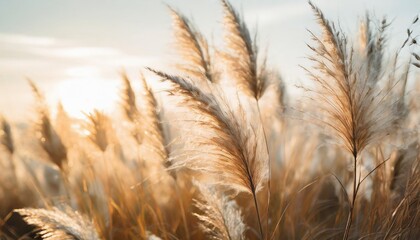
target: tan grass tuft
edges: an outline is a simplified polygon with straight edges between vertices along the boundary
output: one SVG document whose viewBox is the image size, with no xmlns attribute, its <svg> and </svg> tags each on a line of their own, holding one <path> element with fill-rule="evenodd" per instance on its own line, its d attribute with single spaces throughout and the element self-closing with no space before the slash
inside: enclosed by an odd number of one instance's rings
<svg viewBox="0 0 420 240">
<path fill-rule="evenodd" d="M 108 145 L 112 143 L 112 141 L 111 137 L 109 133 L 109 128 L 111 127 L 111 123 L 108 117 L 103 113 L 97 110 L 94 110 L 93 112 L 88 115 L 87 116 L 89 121 L 87 124 L 87 130 L 88 130 L 90 134 L 89 133 L 88 139 L 103 152 L 105 152 L 108 146 Z"/>
<path fill-rule="evenodd" d="M 333 130 L 334 130 L 346 149 L 353 155 L 358 155 L 366 146 L 390 132 L 398 117 L 394 109 L 395 102 L 391 101 L 389 92 L 369 84 L 368 78 L 359 75 L 355 69 L 356 67 L 353 58 L 353 50 L 349 45 L 346 36 L 327 21 L 320 10 L 311 4 L 323 30 L 323 38 L 321 39 L 312 34 L 313 39 L 317 45 L 316 47 L 309 47 L 314 51 L 314 56 L 310 58 L 316 65 L 313 70 L 308 71 L 313 81 L 317 87 L 316 91 L 309 90 L 323 103 L 320 107 L 322 112 L 326 114 L 327 119 L 323 122 Z"/>
<path fill-rule="evenodd" d="M 0 132 L 0 142 L 12 156 L 15 150 L 12 133 L 10 125 L 7 120 L 3 117 L 0 116 L 1 127 Z"/>
<path fill-rule="evenodd" d="M 29 83 L 38 102 L 38 106 L 37 111 L 38 115 L 38 119 L 36 123 L 36 130 L 38 139 L 40 144 L 42 148 L 47 154 L 52 163 L 53 163 L 63 170 L 67 161 L 67 148 L 63 143 L 60 136 L 59 136 L 51 122 L 49 114 L 48 109 L 45 102 L 44 96 L 35 84 L 35 83 L 30 80 L 29 79 Z"/>
<path fill-rule="evenodd" d="M 44 240 L 62 240 L 66 239 L 71 240 L 75 239 L 80 240 L 95 240 L 100 238 L 93 224 L 80 214 L 69 209 L 64 211 L 54 208 L 50 210 L 42 209 L 36 209 L 29 208 L 14 210 L 21 215 L 28 224 L 36 226 L 40 231 L 39 233 Z"/>
<path fill-rule="evenodd" d="M 214 136 L 197 137 L 190 140 L 196 149 L 205 149 L 202 154 L 195 152 L 195 154 L 177 161 L 174 165 L 179 167 L 186 166 L 207 175 L 212 175 L 217 182 L 237 191 L 242 191 L 251 194 L 253 198 L 258 219 L 260 231 L 260 237 L 264 238 L 258 204 L 257 194 L 262 188 L 268 177 L 268 161 L 267 157 L 260 153 L 260 145 L 257 140 L 255 129 L 252 126 L 246 125 L 245 114 L 243 111 L 235 112 L 229 107 L 222 102 L 216 100 L 214 95 L 206 94 L 189 82 L 179 77 L 173 76 L 151 69 L 148 69 L 164 79 L 172 83 L 172 88 L 169 93 L 182 98 L 182 104 L 192 110 L 197 116 L 201 116 L 203 120 L 195 120 L 196 124 L 214 133 Z"/>
<path fill-rule="evenodd" d="M 210 147 L 208 154 L 188 158 L 177 164 L 178 166 L 186 165 L 191 168 L 224 177 L 231 187 L 237 190 L 250 193 L 257 192 L 262 189 L 265 180 L 267 176 L 267 163 L 265 157 L 260 156 L 257 151 L 258 147 L 254 130 L 244 128 L 243 124 L 244 118 L 244 113 L 239 113 L 239 116 L 228 107 L 222 108 L 222 104 L 217 101 L 213 95 L 206 94 L 187 81 L 179 77 L 169 75 L 155 70 L 149 69 L 167 81 L 171 82 L 173 86 L 169 93 L 182 98 L 182 105 L 191 108 L 196 114 L 206 117 L 201 121 L 197 119 L 197 124 L 215 132 L 216 136 L 201 140 L 196 144 Z"/>
<path fill-rule="evenodd" d="M 221 0 L 224 12 L 224 24 L 226 31 L 225 40 L 227 48 L 221 55 L 225 61 L 230 72 L 236 81 L 237 85 L 248 95 L 258 100 L 262 97 L 267 87 L 267 82 L 264 69 L 265 62 L 264 60 L 260 70 L 258 66 L 258 51 L 257 46 L 253 40 L 248 29 L 241 16 L 239 15 L 228 1 Z"/>
<path fill-rule="evenodd" d="M 213 187 L 207 185 L 196 183 L 196 185 L 199 189 L 201 194 L 200 200 L 195 200 L 195 205 L 201 212 L 201 214 L 197 213 L 193 214 L 200 220 L 200 226 L 203 230 L 206 233 L 213 239 L 218 239 L 223 240 L 227 239 L 232 240 L 240 240 L 245 239 L 245 234 L 246 226 L 243 221 L 242 213 L 239 207 L 234 200 L 230 200 L 229 197 L 222 195 Z"/>
<path fill-rule="evenodd" d="M 392 132 L 400 115 L 393 97 L 392 88 L 387 89 L 376 84 L 382 73 L 380 68 L 382 59 L 382 40 L 376 42 L 379 46 L 372 48 L 371 34 L 369 30 L 365 30 L 364 41 L 367 49 L 368 67 L 366 76 L 359 70 L 363 67 L 357 65 L 354 56 L 353 47 L 348 43 L 348 39 L 342 31 L 336 29 L 334 24 L 330 24 L 321 11 L 316 6 L 309 2 L 323 31 L 321 39 L 311 33 L 316 46 L 310 48 L 314 54 L 309 59 L 313 61 L 315 65 L 313 69 L 308 72 L 316 86 L 316 90 L 310 90 L 320 103 L 319 108 L 326 116 L 323 123 L 332 129 L 346 150 L 353 155 L 353 190 L 347 224 L 343 239 L 348 239 L 357 195 L 361 182 L 362 176 L 357 177 L 357 167 L 362 151 L 370 144 Z M 383 21 L 384 29 L 387 21 Z"/>
<path fill-rule="evenodd" d="M 189 76 L 199 79 L 203 79 L 213 82 L 217 81 L 207 41 L 204 37 L 193 25 L 186 17 L 174 9 L 169 7 L 173 20 L 173 24 L 175 32 L 176 45 L 182 58 L 183 64 L 177 64 L 178 68 L 184 72 Z"/>
<path fill-rule="evenodd" d="M 122 78 L 124 86 L 122 95 L 123 101 L 122 105 L 126 119 L 130 121 L 130 122 L 133 126 L 131 133 L 135 140 L 136 140 L 137 144 L 141 144 L 143 140 L 144 136 L 143 135 L 143 130 L 141 120 L 141 115 L 139 110 L 137 106 L 135 93 L 134 92 L 129 79 L 126 73 L 122 73 Z"/>
<path fill-rule="evenodd" d="M 163 122 L 162 110 L 159 106 L 154 93 L 147 83 L 145 78 L 142 73 L 140 77 L 141 89 L 142 93 L 141 95 L 144 102 L 144 113 L 146 129 L 147 129 L 146 134 L 148 140 L 160 157 L 162 162 L 168 167 L 170 163 L 168 159 L 170 153 L 169 138 L 169 134 L 164 127 Z"/>
</svg>

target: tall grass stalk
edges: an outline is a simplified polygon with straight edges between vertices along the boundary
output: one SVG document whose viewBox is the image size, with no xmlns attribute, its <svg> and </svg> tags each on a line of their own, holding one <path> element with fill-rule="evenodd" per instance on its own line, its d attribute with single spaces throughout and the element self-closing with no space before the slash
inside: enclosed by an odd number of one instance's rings
<svg viewBox="0 0 420 240">
<path fill-rule="evenodd" d="M 204 127 L 215 132 L 217 135 L 209 139 L 197 139 L 199 145 L 207 146 L 209 149 L 207 156 L 203 155 L 180 161 L 177 163 L 186 166 L 204 173 L 210 173 L 223 178 L 231 184 L 227 186 L 238 191 L 246 192 L 251 194 L 255 207 L 261 239 L 263 239 L 263 231 L 259 206 L 257 198 L 257 192 L 261 190 L 266 177 L 266 164 L 263 159 L 259 159 L 258 148 L 255 132 L 251 129 L 251 133 L 247 131 L 241 126 L 242 124 L 233 113 L 229 107 L 222 109 L 221 105 L 217 102 L 215 96 L 211 96 L 205 93 L 187 81 L 179 77 L 173 76 L 152 69 L 148 69 L 164 79 L 172 83 L 173 88 L 171 93 L 181 97 L 184 104 L 206 118 L 203 122 L 197 122 Z M 240 113 L 239 117 L 243 117 L 245 113 Z"/>
<path fill-rule="evenodd" d="M 309 59 L 315 63 L 314 70 L 308 72 L 318 88 L 314 95 L 324 104 L 319 108 L 327 114 L 327 118 L 322 122 L 332 129 L 346 150 L 352 155 L 353 175 L 353 187 L 352 196 L 349 203 L 349 211 L 343 239 L 348 239 L 353 219 L 357 196 L 363 177 L 357 173 L 357 167 L 361 160 L 361 153 L 368 145 L 373 143 L 383 136 L 391 132 L 400 115 L 395 106 L 395 101 L 392 97 L 393 89 L 384 89 L 377 84 L 379 76 L 383 74 L 381 70 L 383 33 L 385 27 L 381 27 L 375 49 L 370 46 L 375 43 L 370 40 L 371 33 L 367 30 L 367 40 L 362 41 L 369 41 L 365 56 L 368 60 L 367 70 L 356 64 L 353 47 L 349 43 L 346 35 L 327 20 L 321 11 L 313 4 L 309 2 L 323 31 L 321 39 L 311 33 L 312 37 L 317 46 L 309 46 L 315 55 Z"/>
</svg>

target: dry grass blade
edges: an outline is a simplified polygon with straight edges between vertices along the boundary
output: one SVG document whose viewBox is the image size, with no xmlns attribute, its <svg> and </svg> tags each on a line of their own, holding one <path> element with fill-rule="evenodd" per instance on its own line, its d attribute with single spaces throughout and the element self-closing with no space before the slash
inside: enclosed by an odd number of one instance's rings
<svg viewBox="0 0 420 240">
<path fill-rule="evenodd" d="M 14 210 L 24 217 L 24 219 L 28 224 L 36 226 L 40 231 L 39 233 L 44 240 L 62 240 L 67 239 L 88 240 L 95 240 L 100 238 L 93 224 L 84 217 L 77 213 L 69 209 L 64 211 L 54 208 L 50 210 L 42 209 L 34 209 L 29 208 L 25 209 Z"/>
<path fill-rule="evenodd" d="M 195 206 L 203 213 L 199 214 L 197 213 L 193 214 L 200 220 L 202 230 L 214 239 L 218 239 L 223 240 L 227 239 L 232 240 L 240 240 L 245 239 L 244 234 L 246 227 L 243 221 L 243 217 L 241 211 L 235 201 L 230 199 L 226 196 L 222 195 L 213 187 L 197 183 L 196 183 L 202 195 L 200 199 L 195 201 Z"/>
<path fill-rule="evenodd" d="M 9 123 L 8 122 L 5 118 L 0 116 L 1 125 L 0 134 L 0 141 L 1 143 L 10 154 L 13 154 L 15 150 L 12 134 L 11 128 Z"/>
<path fill-rule="evenodd" d="M 169 7 L 172 16 L 175 33 L 176 45 L 184 63 L 177 66 L 188 75 L 198 79 L 206 79 L 211 82 L 217 81 L 215 75 L 207 41 L 204 37 L 192 24 L 184 15 Z"/>
<path fill-rule="evenodd" d="M 237 84 L 246 94 L 251 96 L 257 100 L 261 98 L 265 91 L 267 86 L 267 82 L 264 76 L 264 71 L 262 70 L 260 75 L 258 68 L 258 48 L 252 40 L 249 30 L 241 17 L 234 9 L 228 1 L 222 0 L 222 3 L 224 11 L 224 25 L 226 29 L 226 34 L 225 39 L 227 46 L 227 51 L 220 53 L 226 62 L 229 70 L 237 82 Z"/>
</svg>

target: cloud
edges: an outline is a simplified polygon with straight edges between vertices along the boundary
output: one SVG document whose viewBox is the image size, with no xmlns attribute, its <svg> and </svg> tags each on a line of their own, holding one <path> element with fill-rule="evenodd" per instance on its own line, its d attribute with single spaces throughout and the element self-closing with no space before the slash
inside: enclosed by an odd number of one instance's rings
<svg viewBox="0 0 420 240">
<path fill-rule="evenodd" d="M 91 58 L 111 58 L 124 56 L 127 57 L 127 55 L 123 53 L 118 49 L 109 47 L 83 46 L 83 44 L 64 39 L 59 39 L 47 37 L 25 35 L 13 33 L 0 33 L 0 52 L 16 53 L 14 54 L 21 57 L 32 55 L 50 58 L 86 59 Z"/>
<path fill-rule="evenodd" d="M 99 47 L 76 47 L 70 46 L 72 47 L 62 47 L 44 48 L 40 48 L 32 49 L 31 52 L 40 55 L 52 57 L 67 58 L 79 58 L 100 57 L 112 57 L 117 56 L 122 54 L 119 50 L 113 48 Z"/>
<path fill-rule="evenodd" d="M 25 70 L 25 72 L 42 71 L 52 71 L 47 65 L 55 66 L 59 65 L 60 70 L 75 67 L 79 67 L 85 65 L 95 65 L 101 68 L 113 67 L 117 68 L 122 67 L 141 67 L 155 62 L 159 60 L 156 56 L 142 56 L 125 53 L 118 49 L 110 47 L 103 47 L 89 46 L 68 40 L 64 39 L 57 39 L 46 37 L 24 35 L 4 33 L 0 33 L 0 67 L 14 71 L 20 68 Z"/>
<path fill-rule="evenodd" d="M 111 67 L 138 67 L 149 66 L 152 64 L 156 65 L 154 64 L 160 63 L 161 59 L 157 57 L 145 56 L 123 55 L 121 55 L 116 58 L 109 58 L 101 60 L 100 63 Z"/>
<path fill-rule="evenodd" d="M 26 35 L 19 34 L 1 33 L 0 34 L 0 43 L 5 44 L 20 45 L 31 46 L 35 46 L 44 47 L 51 46 L 57 43 L 57 40 L 53 38 L 47 37 L 30 36 Z"/>
</svg>

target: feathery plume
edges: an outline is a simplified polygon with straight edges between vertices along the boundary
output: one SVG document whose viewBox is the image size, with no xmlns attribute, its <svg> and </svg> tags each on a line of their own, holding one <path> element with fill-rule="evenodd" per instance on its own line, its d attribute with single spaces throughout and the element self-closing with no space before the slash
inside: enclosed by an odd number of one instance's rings
<svg viewBox="0 0 420 240">
<path fill-rule="evenodd" d="M 104 153 L 107 147 L 111 142 L 110 136 L 109 135 L 108 130 L 110 126 L 110 121 L 107 116 L 103 113 L 97 110 L 94 110 L 93 112 L 88 115 L 87 115 L 89 122 L 87 128 L 90 134 L 89 133 L 88 139 Z"/>
<path fill-rule="evenodd" d="M 387 134 L 399 116 L 393 110 L 394 102 L 391 102 L 387 92 L 369 84 L 366 78 L 359 76 L 354 69 L 353 54 L 352 49 L 349 49 L 347 38 L 331 24 L 325 19 L 323 13 L 314 5 L 310 3 L 318 19 L 319 23 L 323 30 L 323 39 L 321 40 L 312 33 L 313 39 L 317 44 L 317 47 L 310 47 L 315 56 L 310 58 L 316 65 L 312 71 L 307 70 L 311 78 L 318 87 L 315 91 L 308 89 L 325 104 L 319 107 L 326 113 L 327 119 L 324 123 L 334 130 L 346 149 L 354 155 L 358 155 L 364 148 L 378 138 Z"/>
<path fill-rule="evenodd" d="M 415 162 L 420 154 L 419 143 L 415 141 L 409 145 L 406 149 L 402 149 L 397 152 L 396 160 L 394 164 L 393 171 L 392 179 L 391 181 L 390 188 L 393 192 L 396 197 L 402 197 L 404 194 L 410 173 L 412 169 Z"/>
<path fill-rule="evenodd" d="M 133 122 L 136 121 L 139 114 L 136 103 L 136 98 L 129 79 L 126 73 L 122 73 L 122 79 L 124 84 L 123 95 L 122 93 L 123 101 L 123 107 L 125 115 L 129 120 Z"/>
<path fill-rule="evenodd" d="M 44 96 L 35 84 L 35 83 L 30 80 L 28 80 L 38 102 L 38 107 L 37 111 L 39 116 L 36 125 L 36 130 L 39 142 L 43 150 L 47 153 L 50 160 L 61 169 L 64 169 L 64 164 L 67 160 L 67 149 L 64 145 L 60 137 L 53 126 L 49 114 L 48 109 L 45 102 Z"/>
<path fill-rule="evenodd" d="M 260 71 L 258 68 L 258 48 L 252 40 L 249 30 L 241 17 L 234 9 L 228 1 L 221 0 L 224 12 L 224 25 L 226 29 L 226 34 L 225 39 L 227 46 L 227 50 L 221 53 L 221 55 L 227 63 L 228 68 L 236 81 L 238 86 L 248 95 L 258 100 L 262 97 L 267 87 L 267 82 L 264 76 L 264 71 Z"/>
<path fill-rule="evenodd" d="M 181 97 L 183 105 L 188 107 L 195 113 L 205 118 L 201 120 L 196 120 L 199 125 L 208 129 L 214 132 L 215 136 L 206 136 L 203 138 L 197 137 L 192 140 L 198 149 L 203 147 L 207 147 L 205 154 L 195 154 L 189 158 L 183 159 L 174 163 L 174 167 L 188 166 L 191 169 L 200 171 L 222 179 L 218 184 L 223 184 L 237 191 L 242 191 L 252 194 L 257 214 L 261 238 L 264 237 L 258 205 L 257 196 L 257 192 L 261 190 L 268 175 L 268 160 L 266 156 L 262 157 L 260 153 L 260 146 L 257 141 L 255 131 L 252 127 L 248 128 L 244 125 L 244 112 L 234 113 L 227 105 L 223 108 L 213 95 L 206 94 L 189 82 L 179 77 L 173 76 L 152 69 L 148 69 L 172 84 L 172 88 L 170 94 Z"/>
<path fill-rule="evenodd" d="M 12 156 L 15 150 L 12 134 L 11 128 L 9 123 L 8 122 L 5 118 L 0 116 L 1 125 L 0 134 L 0 141 L 1 143 Z"/>
<path fill-rule="evenodd" d="M 276 89 L 277 97 L 278 95 L 278 100 L 279 104 L 282 109 L 281 110 L 282 112 L 286 109 L 287 105 L 287 94 L 286 90 L 285 85 L 281 76 L 278 73 L 277 77 L 278 81 Z"/>
<path fill-rule="evenodd" d="M 14 178 L 17 182 L 18 179 L 17 176 L 15 160 L 13 156 L 15 151 L 15 147 L 14 145 L 12 133 L 10 125 L 6 119 L 0 115 L 0 122 L 1 126 L 0 131 L 0 143 L 7 151 L 10 155 L 10 165 L 13 176 L 14 174 Z"/>
<path fill-rule="evenodd" d="M 54 207 L 52 210 L 27 208 L 25 209 L 14 210 L 21 215 L 28 224 L 36 226 L 40 231 L 39 233 L 44 240 L 72 239 L 83 240 L 87 239 L 92 240 L 100 239 L 100 238 L 92 222 L 91 222 L 78 213 L 68 209 L 64 211 Z"/>
<path fill-rule="evenodd" d="M 57 105 L 56 112 L 56 117 L 54 122 L 55 130 L 56 128 L 58 135 L 61 136 L 62 141 L 63 139 L 63 144 L 66 146 L 73 146 L 75 142 L 76 138 L 75 134 L 72 128 L 72 118 L 66 111 L 64 107 L 60 101 Z"/>
<path fill-rule="evenodd" d="M 206 234 L 207 234 L 213 239 L 223 240 L 227 239 L 232 240 L 240 240 L 245 239 L 244 234 L 246 227 L 243 221 L 243 217 L 240 208 L 234 200 L 230 200 L 227 196 L 221 194 L 213 187 L 196 182 L 195 185 L 199 188 L 201 195 L 200 199 L 194 201 L 196 207 L 202 212 L 201 214 L 195 213 L 194 214 L 200 221 L 200 226 Z"/>
<path fill-rule="evenodd" d="M 256 192 L 262 189 L 265 180 L 267 176 L 266 162 L 264 158 L 259 159 L 258 149 L 254 131 L 249 129 L 243 129 L 243 125 L 237 118 L 235 113 L 226 106 L 224 109 L 214 96 L 205 93 L 183 78 L 169 75 L 152 69 L 148 69 L 164 79 L 162 80 L 171 82 L 173 86 L 169 93 L 182 98 L 182 104 L 190 108 L 196 113 L 207 118 L 202 121 L 197 120 L 200 125 L 214 131 L 217 135 L 209 139 L 203 139 L 197 144 L 211 147 L 211 151 L 203 156 L 193 156 L 188 159 L 182 160 L 183 162 L 176 165 L 180 166 L 185 164 L 193 169 L 215 174 L 219 176 L 224 176 L 231 187 L 240 191 L 244 191 L 249 193 Z M 240 116 L 245 113 L 241 112 Z M 204 160 L 203 157 L 208 159 Z"/>
<path fill-rule="evenodd" d="M 327 115 L 324 123 L 332 129 L 347 151 L 353 155 L 353 194 L 343 239 L 348 239 L 358 190 L 361 184 L 361 175 L 357 181 L 357 164 L 362 151 L 370 144 L 392 131 L 394 125 L 399 117 L 390 93 L 391 89 L 383 89 L 371 82 L 370 77 L 358 73 L 353 58 L 353 49 L 349 44 L 345 35 L 326 20 L 322 12 L 313 4 L 309 2 L 323 31 L 322 40 L 310 32 L 317 46 L 309 48 L 314 52 L 314 56 L 310 58 L 316 65 L 312 71 L 307 70 L 318 89 L 310 91 L 324 104 L 320 104 L 320 109 Z M 380 61 L 382 52 L 371 61 Z M 381 67 L 376 62 L 371 67 Z M 381 74 L 375 73 L 374 79 Z M 372 50 L 377 52 L 382 50 Z"/>
<path fill-rule="evenodd" d="M 172 16 L 176 42 L 179 53 L 183 60 L 183 64 L 178 64 L 178 68 L 183 71 L 189 76 L 200 79 L 204 78 L 211 82 L 215 82 L 216 80 L 211 57 L 208 44 L 205 38 L 193 25 L 185 16 L 170 7 L 169 8 Z"/>
<path fill-rule="evenodd" d="M 60 137 L 52 125 L 49 117 L 45 114 L 41 114 L 41 118 L 38 124 L 38 133 L 40 142 L 42 147 L 48 155 L 51 161 L 55 164 L 61 169 L 65 166 L 63 165 L 67 160 L 67 149 L 64 145 Z"/>
<path fill-rule="evenodd" d="M 131 132 L 132 135 L 138 144 L 141 144 L 143 140 L 143 131 L 141 125 L 141 115 L 136 103 L 136 97 L 131 85 L 130 81 L 126 73 L 122 73 L 122 78 L 124 86 L 122 97 L 123 97 L 123 101 L 122 105 L 124 112 L 126 118 L 133 124 L 133 128 Z"/>
<path fill-rule="evenodd" d="M 145 78 L 143 74 L 141 74 L 140 79 L 142 94 L 142 98 L 144 102 L 144 116 L 146 121 L 147 129 L 146 135 L 151 144 L 155 150 L 168 167 L 169 162 L 168 159 L 170 152 L 168 136 L 168 133 L 166 132 L 162 123 L 162 118 L 159 106 L 152 90 L 148 85 Z"/>
<path fill-rule="evenodd" d="M 383 53 L 384 47 L 386 43 L 386 38 L 385 34 L 387 29 L 389 25 L 385 16 L 380 23 L 378 28 L 375 33 L 371 27 L 371 18 L 367 12 L 365 19 L 360 25 L 360 39 L 359 44 L 362 55 L 365 59 L 366 63 L 365 67 L 366 75 L 368 83 L 372 84 L 376 84 L 380 79 L 380 74 L 382 73 Z"/>
<path fill-rule="evenodd" d="M 31 89 L 34 94 L 38 104 L 39 104 L 39 107 L 42 108 L 46 107 L 45 104 L 45 100 L 44 96 L 35 83 L 31 79 L 27 79 L 29 86 L 30 84 Z"/>
<path fill-rule="evenodd" d="M 371 20 L 369 14 L 370 13 L 366 13 L 365 17 L 362 21 L 359 26 L 359 45 L 361 53 L 361 54 L 366 55 L 368 55 L 371 51 L 372 53 L 372 34 L 370 26 L 370 22 Z"/>
</svg>

